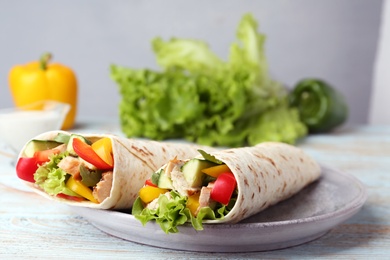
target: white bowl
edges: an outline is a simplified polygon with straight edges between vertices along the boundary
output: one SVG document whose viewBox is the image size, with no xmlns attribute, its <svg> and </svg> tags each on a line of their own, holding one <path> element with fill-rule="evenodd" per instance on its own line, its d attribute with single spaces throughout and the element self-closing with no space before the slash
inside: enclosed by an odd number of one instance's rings
<svg viewBox="0 0 390 260">
<path fill-rule="evenodd" d="M 50 100 L 44 100 L 21 107 L 8 108 L 4 109 L 0 109 L 0 141 L 7 144 L 16 152 L 20 151 L 27 141 L 44 132 L 60 129 L 70 108 L 69 104 L 59 102 Z"/>
</svg>

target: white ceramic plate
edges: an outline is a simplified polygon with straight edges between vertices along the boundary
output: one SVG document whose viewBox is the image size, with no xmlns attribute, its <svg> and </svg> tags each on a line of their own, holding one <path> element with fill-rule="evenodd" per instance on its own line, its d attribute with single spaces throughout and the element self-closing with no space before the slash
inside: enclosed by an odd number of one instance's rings
<svg viewBox="0 0 390 260">
<path fill-rule="evenodd" d="M 320 180 L 309 186 L 293 197 L 270 208 L 237 224 L 204 225 L 204 231 L 196 231 L 189 224 L 179 228 L 179 233 L 173 234 L 165 234 L 157 224 L 149 222 L 144 226 L 129 213 L 123 212 L 76 207 L 71 207 L 75 212 L 82 216 L 99 229 L 114 236 L 127 240 L 147 245 L 172 249 L 207 252 L 238 252 L 261 251 L 279 249 L 297 245 L 311 241 L 323 235 L 332 228 L 348 219 L 358 212 L 366 200 L 366 192 L 364 187 L 355 177 L 331 168 L 322 166 L 323 175 Z"/>
</svg>

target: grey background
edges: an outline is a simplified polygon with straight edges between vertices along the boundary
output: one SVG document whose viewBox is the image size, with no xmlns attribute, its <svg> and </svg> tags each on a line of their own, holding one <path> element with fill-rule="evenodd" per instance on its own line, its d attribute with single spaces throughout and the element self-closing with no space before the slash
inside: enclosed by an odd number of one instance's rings
<svg viewBox="0 0 390 260">
<path fill-rule="evenodd" d="M 118 119 L 118 105 L 120 98 L 117 87 L 110 79 L 108 67 L 111 63 L 137 68 L 157 68 L 150 44 L 150 40 L 158 35 L 166 39 L 171 37 L 194 38 L 207 41 L 213 50 L 222 58 L 227 58 L 229 45 L 234 40 L 236 27 L 243 13 L 251 12 L 260 24 L 260 31 L 267 35 L 266 51 L 272 76 L 290 87 L 304 77 L 320 77 L 327 80 L 345 95 L 350 107 L 349 124 L 367 123 L 372 83 L 373 66 L 377 47 L 382 4 L 382 0 L 280 0 L 276 1 L 264 0 L 252 1 L 210 0 L 186 1 L 174 0 L 124 1 L 116 0 L 108 1 L 98 0 L 70 1 L 60 0 L 12 1 L 0 0 L 0 109 L 14 105 L 8 87 L 7 79 L 9 70 L 13 65 L 36 60 L 44 51 L 51 51 L 54 55 L 54 60 L 72 67 L 77 74 L 79 85 L 79 108 L 78 118 L 97 117 Z"/>
</svg>

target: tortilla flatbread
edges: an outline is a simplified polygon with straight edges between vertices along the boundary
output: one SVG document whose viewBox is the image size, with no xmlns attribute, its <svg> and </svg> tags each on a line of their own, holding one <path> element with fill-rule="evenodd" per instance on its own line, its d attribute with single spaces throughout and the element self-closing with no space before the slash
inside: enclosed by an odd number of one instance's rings
<svg viewBox="0 0 390 260">
<path fill-rule="evenodd" d="M 104 137 L 110 137 L 112 144 L 114 163 L 112 185 L 110 195 L 100 203 L 95 203 L 88 201 L 83 201 L 79 202 L 65 199 L 50 195 L 43 191 L 39 186 L 34 183 L 22 181 L 34 191 L 43 196 L 50 199 L 63 202 L 73 206 L 79 206 L 102 209 L 123 209 L 130 208 L 138 195 L 138 191 L 144 184 L 154 170 L 160 167 L 173 156 L 180 156 L 184 158 L 192 157 L 198 155 L 197 148 L 215 150 L 213 148 L 195 145 L 190 143 L 168 142 L 161 142 L 146 140 L 130 139 L 108 134 L 79 134 L 93 142 Z M 31 139 L 38 140 L 52 140 L 60 133 L 70 134 L 69 132 L 61 131 L 50 131 L 37 136 Z M 19 158 L 24 156 L 24 152 L 28 141 L 19 154 Z"/>
</svg>

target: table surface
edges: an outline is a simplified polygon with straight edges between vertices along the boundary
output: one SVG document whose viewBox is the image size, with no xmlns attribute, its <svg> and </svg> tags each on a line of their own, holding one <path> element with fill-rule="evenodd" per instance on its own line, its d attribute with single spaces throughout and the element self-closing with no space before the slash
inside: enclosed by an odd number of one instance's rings
<svg viewBox="0 0 390 260">
<path fill-rule="evenodd" d="M 60 203 L 51 201 L 31 192 L 16 179 L 11 159 L 7 155 L 8 151 L 0 151 L 0 172 L 1 176 L 0 187 L 0 259 L 31 258 L 48 259 L 52 258 L 67 259 L 83 258 L 94 259 L 142 259 L 148 257 L 170 259 L 196 258 L 243 259 L 257 258 L 297 259 L 314 257 L 331 259 L 389 259 L 390 253 L 390 126 L 359 126 L 342 128 L 331 134 L 309 136 L 297 144 L 321 163 L 351 174 L 361 181 L 366 186 L 368 195 L 366 203 L 358 213 L 345 222 L 333 228 L 323 236 L 313 241 L 294 247 L 272 251 L 243 253 L 207 253 L 179 251 L 142 245 L 108 235 L 95 227 L 85 219 L 73 212 L 71 208 Z M 92 132 L 121 134 L 118 123 L 99 124 L 91 122 L 74 128 L 74 132 Z"/>
</svg>

